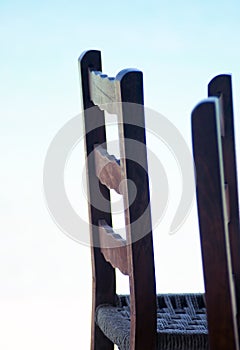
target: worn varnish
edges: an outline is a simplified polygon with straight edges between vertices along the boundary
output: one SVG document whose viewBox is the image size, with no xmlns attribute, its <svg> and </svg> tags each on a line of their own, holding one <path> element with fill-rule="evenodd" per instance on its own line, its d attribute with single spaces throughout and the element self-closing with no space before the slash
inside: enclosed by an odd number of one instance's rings
<svg viewBox="0 0 240 350">
<path fill-rule="evenodd" d="M 114 189 L 117 193 L 121 194 L 125 194 L 121 190 L 122 173 L 121 168 L 117 160 L 113 155 L 109 155 L 105 148 L 101 146 L 97 146 L 94 150 L 95 164 L 96 170 L 96 174 L 100 182 L 104 185 L 110 189 Z"/>
</svg>

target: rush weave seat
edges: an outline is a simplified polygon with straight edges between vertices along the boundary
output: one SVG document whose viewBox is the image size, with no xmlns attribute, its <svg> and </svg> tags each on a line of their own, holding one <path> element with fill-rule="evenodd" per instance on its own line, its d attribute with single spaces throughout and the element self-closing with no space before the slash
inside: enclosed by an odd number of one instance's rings
<svg viewBox="0 0 240 350">
<path fill-rule="evenodd" d="M 202 294 L 162 294 L 157 296 L 157 345 L 156 349 L 189 349 L 193 350 L 198 349 L 206 349 L 208 342 L 208 334 L 205 303 Z M 116 306 L 108 305 L 102 305 L 97 308 L 96 313 L 96 323 L 107 337 L 121 349 L 130 349 L 130 305 L 129 296 L 118 296 L 116 302 Z"/>
</svg>

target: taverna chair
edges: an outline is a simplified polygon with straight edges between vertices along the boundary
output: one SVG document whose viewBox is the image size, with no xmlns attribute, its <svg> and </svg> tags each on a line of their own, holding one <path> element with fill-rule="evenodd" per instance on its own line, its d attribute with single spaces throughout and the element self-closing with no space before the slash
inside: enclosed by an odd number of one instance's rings
<svg viewBox="0 0 240 350">
<path fill-rule="evenodd" d="M 203 350 L 208 349 L 208 337 L 206 312 L 203 295 L 199 294 L 169 295 L 156 295 L 154 261 L 151 221 L 151 212 L 149 196 L 149 184 L 147 164 L 143 99 L 143 79 L 142 72 L 134 69 L 122 70 L 116 77 L 112 78 L 102 73 L 101 56 L 100 51 L 87 51 L 82 54 L 79 61 L 85 134 L 86 159 L 91 247 L 93 281 L 92 296 L 92 321 L 91 350 L 113 350 L 115 344 L 122 350 L 128 349 L 135 350 L 176 349 L 192 350 L 199 349 Z M 110 193 L 109 189 L 113 189 L 123 196 L 126 231 L 126 239 L 115 233 L 112 224 Z M 118 121 L 120 154 L 119 160 L 108 153 L 104 113 L 117 114 Z M 115 268 L 129 276 L 130 296 L 120 296 L 116 294 Z"/>
<path fill-rule="evenodd" d="M 240 301 L 240 245 L 239 212 L 235 146 L 231 79 L 231 75 L 221 75 L 216 77 L 209 83 L 208 90 L 209 98 L 198 104 L 192 114 L 192 130 L 193 148 L 196 170 L 197 200 L 205 284 L 210 348 L 214 350 L 234 350 L 239 349 L 239 323 L 240 317 L 239 313 Z"/>
</svg>

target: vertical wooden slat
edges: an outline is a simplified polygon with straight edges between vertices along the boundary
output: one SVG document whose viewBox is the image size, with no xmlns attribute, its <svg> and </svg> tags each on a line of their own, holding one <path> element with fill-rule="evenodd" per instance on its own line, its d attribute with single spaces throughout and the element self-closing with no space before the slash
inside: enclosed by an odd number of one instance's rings
<svg viewBox="0 0 240 350">
<path fill-rule="evenodd" d="M 106 140 L 104 118 L 103 112 L 97 107 L 92 108 L 93 104 L 90 99 L 88 75 L 89 73 L 89 68 L 94 70 L 101 71 L 101 56 L 99 51 L 86 51 L 80 57 L 79 62 L 82 96 L 83 115 L 85 130 L 85 143 L 88 179 L 87 179 L 89 198 L 90 202 L 89 209 L 90 233 L 91 239 L 91 250 L 92 264 L 93 282 L 92 291 L 93 295 L 92 302 L 92 333 L 91 350 L 113 350 L 114 346 L 103 334 L 95 322 L 95 310 L 98 305 L 106 303 L 114 304 L 116 287 L 115 278 L 115 271 L 108 262 L 106 262 L 99 248 L 99 239 L 98 222 L 100 219 L 106 221 L 108 225 L 111 225 L 110 195 L 108 189 L 104 186 L 100 184 L 96 176 L 94 157 L 88 157 L 94 150 L 94 145 L 104 143 Z M 103 196 L 108 200 L 104 202 L 97 200 L 96 193 L 99 193 L 99 186 Z M 96 204 L 96 207 L 92 204 Z"/>
<path fill-rule="evenodd" d="M 222 100 L 223 109 L 224 129 L 223 147 L 224 167 L 225 181 L 228 185 L 229 201 L 230 213 L 229 230 L 232 264 L 235 286 L 237 306 L 237 312 L 238 326 L 240 329 L 240 240 L 239 217 L 238 188 L 237 179 L 235 143 L 234 127 L 233 108 L 231 75 L 219 75 L 210 82 L 208 88 L 208 92 L 209 96 L 213 96 L 220 97 Z"/>
<path fill-rule="evenodd" d="M 195 108 L 192 114 L 192 126 L 193 148 L 196 171 L 197 197 L 199 221 L 204 273 L 208 319 L 209 336 L 210 350 L 235 350 L 239 349 L 238 340 L 237 319 L 236 321 L 235 292 L 232 276 L 231 255 L 228 228 L 227 206 L 225 192 L 223 157 L 221 137 L 220 112 L 220 107 L 219 100 L 213 98 L 201 103 Z"/>
<path fill-rule="evenodd" d="M 143 101 L 143 87 L 142 74 L 140 71 L 126 70 L 119 73 L 116 78 L 120 83 L 120 94 L 122 102 L 122 108 L 118 119 L 119 123 L 120 151 L 121 165 L 125 173 L 126 178 L 134 183 L 136 187 L 136 197 L 129 208 L 129 201 L 131 202 L 133 196 L 132 187 L 126 187 L 124 192 L 125 218 L 127 229 L 127 238 L 129 259 L 130 277 L 131 307 L 131 343 L 130 348 L 137 350 L 153 350 L 156 346 L 156 295 L 155 278 L 150 208 L 146 147 L 144 114 Z M 137 221 L 145 214 L 144 221 Z"/>
</svg>

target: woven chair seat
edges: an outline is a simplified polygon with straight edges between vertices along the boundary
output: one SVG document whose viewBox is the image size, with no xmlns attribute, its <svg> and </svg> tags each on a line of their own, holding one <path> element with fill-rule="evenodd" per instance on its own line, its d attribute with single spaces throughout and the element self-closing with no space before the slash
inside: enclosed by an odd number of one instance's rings
<svg viewBox="0 0 240 350">
<path fill-rule="evenodd" d="M 203 294 L 162 294 L 157 296 L 157 350 L 203 350 L 208 349 L 208 335 L 206 309 Z M 108 305 L 100 305 L 96 311 L 96 322 L 102 331 L 111 341 L 117 345 L 120 350 L 130 350 L 130 303 L 129 296 L 118 296 L 118 298 L 116 306 Z"/>
</svg>

